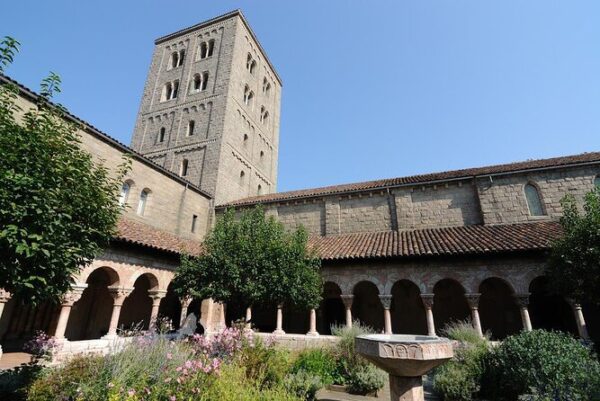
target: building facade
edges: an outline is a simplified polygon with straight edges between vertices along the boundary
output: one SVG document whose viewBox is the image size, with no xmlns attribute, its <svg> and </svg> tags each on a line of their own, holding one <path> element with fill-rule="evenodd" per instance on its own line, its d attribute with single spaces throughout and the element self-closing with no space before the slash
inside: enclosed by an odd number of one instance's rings
<svg viewBox="0 0 600 401">
<path fill-rule="evenodd" d="M 132 160 L 132 168 L 118 196 L 124 209 L 115 239 L 108 249 L 74 278 L 74 289 L 57 304 L 32 306 L 0 290 L 0 340 L 5 350 L 16 349 L 37 330 L 43 330 L 67 342 L 74 351 L 98 350 L 121 333 L 137 325 L 145 329 L 160 316 L 168 317 L 177 328 L 190 313 L 195 313 L 204 329 L 212 331 L 233 320 L 248 316 L 259 331 L 316 335 L 330 333 L 332 325 L 351 325 L 356 320 L 387 333 L 440 334 L 451 321 L 469 319 L 477 330 L 499 340 L 522 329 L 553 328 L 600 340 L 600 311 L 589 305 L 580 305 L 550 293 L 543 274 L 550 243 L 560 236 L 561 197 L 570 193 L 581 203 L 585 194 L 600 184 L 600 152 L 280 193 L 276 192 L 281 81 L 241 12 L 235 11 L 157 39 L 130 148 L 70 114 L 65 117 L 78 125 L 83 147 L 110 167 L 116 167 L 126 156 Z M 310 245 L 321 258 L 325 285 L 321 307 L 310 311 L 297 310 L 291 305 L 264 307 L 257 310 L 237 310 L 235 305 L 218 305 L 209 300 L 178 299 L 170 285 L 181 254 L 198 254 L 203 237 L 226 208 L 241 210 L 259 205 L 290 229 L 305 226 L 311 235 Z M 21 108 L 36 107 L 38 95 L 19 85 Z M 19 84 L 6 77 L 0 76 L 0 84 Z"/>
</svg>

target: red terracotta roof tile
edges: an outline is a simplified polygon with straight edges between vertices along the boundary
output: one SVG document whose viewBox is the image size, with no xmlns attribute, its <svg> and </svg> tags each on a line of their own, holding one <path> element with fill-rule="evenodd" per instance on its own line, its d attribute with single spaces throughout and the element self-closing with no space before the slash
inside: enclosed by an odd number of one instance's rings
<svg viewBox="0 0 600 401">
<path fill-rule="evenodd" d="M 363 259 L 377 257 L 412 257 L 462 255 L 471 255 L 548 249 L 552 241 L 560 237 L 562 230 L 558 222 L 542 222 L 511 224 L 507 225 L 478 225 L 414 230 L 398 232 L 394 231 L 367 233 L 345 234 L 321 237 L 311 237 L 309 244 L 323 260 Z"/>
<path fill-rule="evenodd" d="M 457 170 L 419 175 L 347 184 L 300 190 L 269 194 L 242 199 L 217 206 L 219 208 L 230 206 L 240 206 L 283 201 L 287 201 L 295 199 L 346 193 L 367 190 L 374 190 L 403 185 L 422 184 L 474 177 L 508 173 L 513 173 L 519 171 L 561 167 L 589 163 L 600 163 L 600 152 L 590 152 L 576 155 L 526 161 L 482 167 Z"/>
<path fill-rule="evenodd" d="M 143 223 L 134 221 L 126 218 L 121 218 L 118 223 L 117 229 L 118 233 L 115 237 L 115 240 L 148 247 L 158 250 L 182 254 L 198 255 L 201 250 L 201 242 L 192 240 L 179 238 L 174 234 L 153 227 Z"/>
</svg>

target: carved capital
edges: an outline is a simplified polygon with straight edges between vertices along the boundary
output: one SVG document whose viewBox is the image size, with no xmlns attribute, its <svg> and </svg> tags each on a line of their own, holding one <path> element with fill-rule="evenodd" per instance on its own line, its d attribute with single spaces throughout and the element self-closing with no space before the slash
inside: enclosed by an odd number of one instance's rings
<svg viewBox="0 0 600 401">
<path fill-rule="evenodd" d="M 116 306 L 122 306 L 124 301 L 126 297 L 132 293 L 134 289 L 133 288 L 113 287 L 109 287 L 108 290 L 114 301 L 113 305 Z"/>
<path fill-rule="evenodd" d="M 469 294 L 465 294 L 466 299 L 468 304 L 471 309 L 477 309 L 479 304 L 479 300 L 481 295 L 480 293 L 467 293 Z"/>
<path fill-rule="evenodd" d="M 346 308 L 349 309 L 352 307 L 354 295 L 340 295 L 340 297 Z"/>
<path fill-rule="evenodd" d="M 70 307 L 81 298 L 86 287 L 87 289 L 87 284 L 85 285 L 79 285 L 73 286 L 71 290 L 64 294 L 61 299 L 61 305 Z"/>
<path fill-rule="evenodd" d="M 379 295 L 379 298 L 384 308 L 384 309 L 389 310 L 391 307 L 392 299 L 392 295 Z"/>
<path fill-rule="evenodd" d="M 421 294 L 421 298 L 426 309 L 431 309 L 433 306 L 434 298 L 434 294 Z"/>
<path fill-rule="evenodd" d="M 0 303 L 7 303 L 11 298 L 11 293 L 3 289 L 0 289 Z"/>
<path fill-rule="evenodd" d="M 530 294 L 528 293 L 524 293 L 522 294 L 514 294 L 514 297 L 519 307 L 524 308 L 525 308 L 528 306 L 529 302 L 529 298 Z"/>
<path fill-rule="evenodd" d="M 569 304 L 574 310 L 578 310 L 582 309 L 581 304 L 577 301 L 571 298 L 568 298 L 566 299 Z"/>
<path fill-rule="evenodd" d="M 153 301 L 153 305 L 159 305 L 161 300 L 166 296 L 167 292 L 168 291 L 160 290 L 156 290 L 152 291 L 148 291 L 148 294 L 152 300 Z"/>
<path fill-rule="evenodd" d="M 182 308 L 183 308 L 187 309 L 191 303 L 193 299 L 193 298 L 189 296 L 186 296 L 180 299 L 180 300 Z"/>
</svg>

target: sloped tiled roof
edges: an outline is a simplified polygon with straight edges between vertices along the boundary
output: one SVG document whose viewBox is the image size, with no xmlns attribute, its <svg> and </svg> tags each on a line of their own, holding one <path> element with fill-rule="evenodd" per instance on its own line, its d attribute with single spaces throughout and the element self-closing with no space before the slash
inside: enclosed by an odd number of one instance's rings
<svg viewBox="0 0 600 401">
<path fill-rule="evenodd" d="M 130 219 L 122 217 L 119 221 L 117 227 L 117 234 L 114 240 L 143 246 L 172 253 L 183 254 L 198 255 L 201 251 L 201 242 L 187 239 L 183 239 L 169 232 L 158 229 L 143 223 L 134 221 Z"/>
<path fill-rule="evenodd" d="M 339 194 L 365 190 L 372 190 L 404 185 L 415 185 L 459 179 L 464 179 L 479 176 L 485 176 L 531 170 L 562 167 L 591 163 L 600 163 L 600 152 L 591 152 L 575 155 L 526 161 L 504 164 L 434 173 L 355 183 L 276 193 L 246 198 L 217 206 L 219 208 L 230 206 L 240 206 L 272 202 L 287 201 L 302 198 Z"/>
<path fill-rule="evenodd" d="M 561 236 L 562 230 L 560 225 L 556 222 L 535 222 L 527 223 L 500 225 L 477 225 L 404 231 L 392 231 L 369 233 L 346 234 L 321 237 L 311 237 L 310 244 L 322 260 L 331 260 L 408 257 L 471 255 L 540 250 L 548 249 L 551 242 Z"/>
</svg>

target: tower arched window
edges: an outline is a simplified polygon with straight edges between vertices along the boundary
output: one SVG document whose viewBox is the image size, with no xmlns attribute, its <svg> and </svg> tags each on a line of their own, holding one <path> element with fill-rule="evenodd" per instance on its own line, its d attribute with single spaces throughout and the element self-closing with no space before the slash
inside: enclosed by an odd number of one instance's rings
<svg viewBox="0 0 600 401">
<path fill-rule="evenodd" d="M 159 131 L 158 140 L 158 141 L 156 142 L 161 143 L 165 141 L 166 132 L 166 128 L 165 127 L 161 127 Z"/>
<path fill-rule="evenodd" d="M 173 88 L 171 83 L 169 82 L 167 82 L 164 87 L 163 92 L 162 100 L 164 101 L 169 100 L 172 98 Z"/>
<path fill-rule="evenodd" d="M 177 98 L 178 94 L 179 85 L 179 81 L 177 80 L 173 82 L 173 88 L 172 95 L 171 99 L 173 99 Z"/>
<path fill-rule="evenodd" d="M 243 184 L 244 182 L 245 172 L 242 170 L 240 173 L 240 184 Z"/>
<path fill-rule="evenodd" d="M 149 196 L 150 192 L 150 190 L 149 189 L 145 189 L 140 193 L 140 197 L 137 210 L 137 214 L 141 216 L 144 216 Z"/>
<path fill-rule="evenodd" d="M 262 194 L 262 186 L 259 184 L 257 188 L 257 194 L 260 195 Z"/>
<path fill-rule="evenodd" d="M 198 92 L 206 90 L 209 75 L 207 71 L 206 71 L 201 74 L 195 74 L 193 80 L 192 89 L 194 92 Z"/>
<path fill-rule="evenodd" d="M 211 38 L 211 40 L 200 43 L 199 48 L 199 55 L 198 59 L 204 59 L 212 56 L 213 54 L 215 44 L 215 40 Z"/>
<path fill-rule="evenodd" d="M 246 146 L 248 142 L 249 136 L 248 138 L 248 134 L 244 134 L 243 137 L 243 145 Z"/>
<path fill-rule="evenodd" d="M 180 171 L 180 175 L 183 176 L 187 176 L 188 172 L 188 165 L 189 163 L 187 159 L 183 159 L 181 163 Z"/>
<path fill-rule="evenodd" d="M 124 207 L 127 203 L 131 187 L 130 183 L 128 182 L 124 182 L 121 189 L 119 197 L 119 205 Z"/>
<path fill-rule="evenodd" d="M 268 119 L 269 114 L 265 107 L 263 106 L 261 106 L 260 115 L 260 122 L 264 124 L 266 124 Z"/>
<path fill-rule="evenodd" d="M 248 53 L 247 57 L 247 61 L 246 66 L 247 70 L 252 74 L 254 74 L 254 72 L 256 65 L 256 61 L 255 61 L 250 53 Z"/>
<path fill-rule="evenodd" d="M 211 57 L 213 54 L 214 49 L 215 45 L 215 41 L 216 40 L 212 39 L 208 41 L 208 44 L 207 57 Z"/>
<path fill-rule="evenodd" d="M 170 69 L 176 68 L 179 64 L 179 53 L 177 52 L 174 52 L 171 54 L 169 68 Z"/>
<path fill-rule="evenodd" d="M 537 187 L 531 183 L 525 184 L 524 190 L 529 212 L 531 216 L 541 216 L 545 215 L 545 213 L 539 192 Z"/>
<path fill-rule="evenodd" d="M 266 77 L 264 77 L 263 80 L 263 84 L 262 89 L 263 93 L 267 96 L 269 95 L 271 86 Z"/>
<path fill-rule="evenodd" d="M 253 91 L 251 91 L 248 85 L 246 85 L 244 91 L 244 96 L 243 100 L 245 105 L 251 106 L 252 104 L 253 99 L 254 95 Z"/>
<path fill-rule="evenodd" d="M 185 56 L 185 50 L 183 49 L 179 51 L 178 60 L 177 66 L 182 66 L 184 62 Z"/>
<path fill-rule="evenodd" d="M 194 120 L 190 120 L 188 123 L 187 130 L 187 136 L 191 136 L 194 135 L 195 123 L 195 121 Z"/>
</svg>

